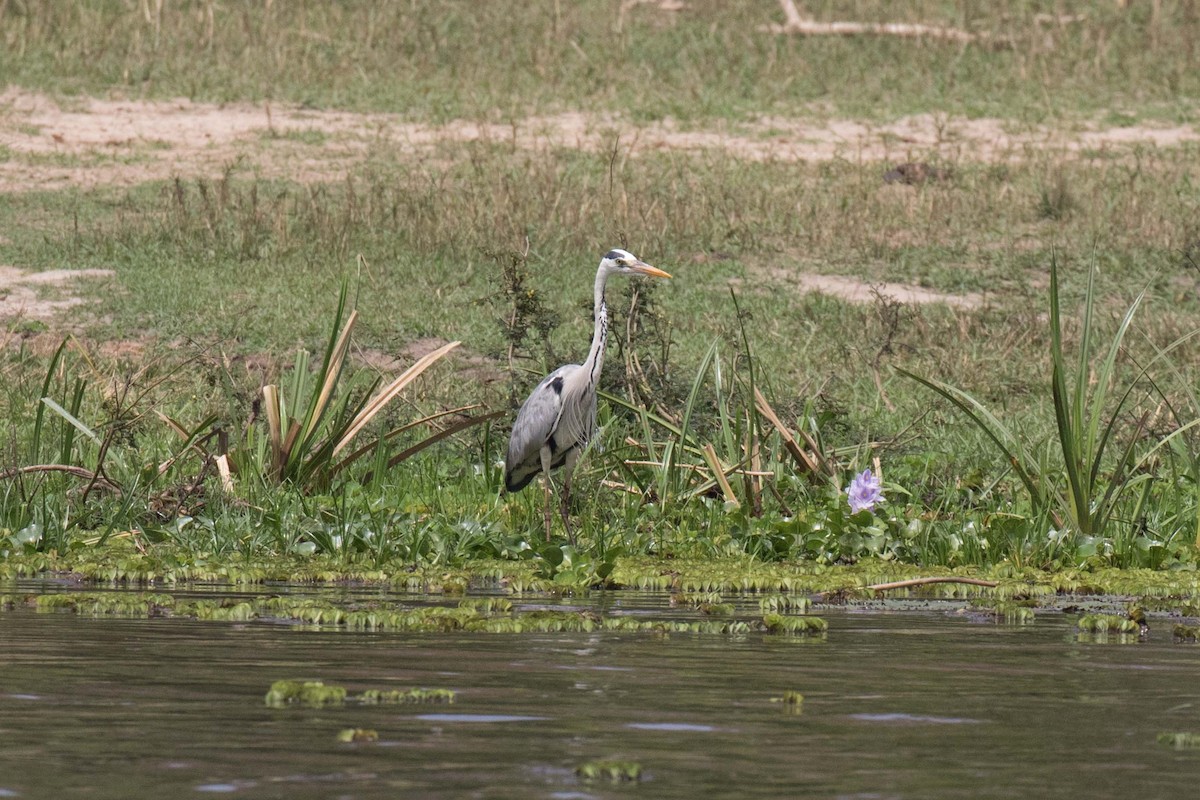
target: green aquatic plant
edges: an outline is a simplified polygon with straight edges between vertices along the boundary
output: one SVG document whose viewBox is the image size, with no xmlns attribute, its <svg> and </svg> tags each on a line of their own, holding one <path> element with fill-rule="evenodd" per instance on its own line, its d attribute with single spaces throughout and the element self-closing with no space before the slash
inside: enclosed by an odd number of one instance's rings
<svg viewBox="0 0 1200 800">
<path fill-rule="evenodd" d="M 1180 642 L 1194 643 L 1200 640 L 1200 627 L 1176 623 L 1173 628 L 1173 637 L 1175 641 Z"/>
<path fill-rule="evenodd" d="M 1140 630 L 1138 622 L 1126 616 L 1103 614 L 1088 614 L 1078 618 L 1077 627 L 1080 631 L 1095 633 L 1136 633 Z"/>
<path fill-rule="evenodd" d="M 1157 742 L 1177 750 L 1181 750 L 1200 749 L 1200 734 L 1185 732 L 1174 733 L 1164 732 L 1157 735 Z"/>
<path fill-rule="evenodd" d="M 273 683 L 265 697 L 265 704 L 272 707 L 281 707 L 294 704 L 308 706 L 340 705 L 345 701 L 347 693 L 344 687 L 327 685 L 320 681 L 279 680 Z"/>
<path fill-rule="evenodd" d="M 789 616 L 768 613 L 762 616 L 762 625 L 766 631 L 772 633 L 783 633 L 797 635 L 822 634 L 828 630 L 828 624 L 825 620 L 818 617 L 798 616 Z"/>
<path fill-rule="evenodd" d="M 34 607 L 40 612 L 59 611 L 70 611 L 80 615 L 97 617 L 108 616 L 132 618 L 145 618 L 171 615 L 176 601 L 171 595 L 155 593 L 101 592 L 72 592 L 38 595 L 34 600 Z"/>
<path fill-rule="evenodd" d="M 640 781 L 643 769 L 639 763 L 630 761 L 599 760 L 585 763 L 576 768 L 576 775 L 584 781 L 595 782 L 603 781 L 615 783 Z"/>
<path fill-rule="evenodd" d="M 792 690 L 786 690 L 781 697 L 771 697 L 771 703 L 781 703 L 785 712 L 792 715 L 800 715 L 802 712 L 804 697 L 802 693 Z"/>
<path fill-rule="evenodd" d="M 371 742 L 379 741 L 379 734 L 374 729 L 352 728 L 347 728 L 338 732 L 336 739 L 339 742 L 348 743 Z"/>
<path fill-rule="evenodd" d="M 764 613 L 804 613 L 812 607 L 812 601 L 808 596 L 798 595 L 773 594 L 759 599 L 760 610 Z"/>
<path fill-rule="evenodd" d="M 1036 619 L 1036 614 L 1033 608 L 1020 602 L 1001 601 L 986 609 L 987 613 L 991 614 L 997 621 L 1012 625 L 1021 625 L 1032 624 Z"/>
<path fill-rule="evenodd" d="M 406 690 L 368 690 L 352 698 L 361 703 L 370 705 L 393 704 L 454 704 L 456 696 L 456 692 L 446 689 L 427 689 L 413 688 Z"/>
<path fill-rule="evenodd" d="M 729 603 L 700 603 L 697 607 L 698 611 L 707 616 L 730 616 L 734 614 L 735 608 L 733 604 Z"/>
</svg>

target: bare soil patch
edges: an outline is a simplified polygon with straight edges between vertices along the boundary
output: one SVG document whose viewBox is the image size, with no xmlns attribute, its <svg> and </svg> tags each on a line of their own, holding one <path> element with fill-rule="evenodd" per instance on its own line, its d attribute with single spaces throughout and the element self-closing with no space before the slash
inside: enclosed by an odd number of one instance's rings
<svg viewBox="0 0 1200 800">
<path fill-rule="evenodd" d="M 45 291 L 46 287 L 60 288 L 80 278 L 103 278 L 113 276 L 113 271 L 105 269 L 55 270 L 31 273 L 9 266 L 0 266 L 0 320 L 20 319 L 49 320 L 63 310 L 84 302 L 82 298 L 60 291 Z"/>
<path fill-rule="evenodd" d="M 1098 124 L 1063 128 L 1014 125 L 1006 120 L 951 118 L 926 113 L 884 124 L 842 119 L 763 118 L 751 123 L 717 123 L 706 129 L 685 128 L 670 120 L 638 126 L 613 116 L 575 112 L 502 123 L 459 121 L 438 125 L 411 122 L 392 114 L 310 110 L 291 105 L 211 104 L 187 100 L 159 101 L 82 98 L 63 105 L 41 94 L 10 87 L 0 95 L 0 167 L 0 192 L 131 185 L 176 177 L 216 177 L 235 167 L 265 177 L 314 182 L 341 180 L 364 163 L 376 145 L 415 159 L 429 157 L 445 142 L 492 141 L 523 149 L 570 148 L 599 151 L 611 147 L 619 131 L 622 149 L 632 156 L 663 150 L 711 152 L 747 160 L 816 161 L 843 159 L 858 163 L 1000 161 L 1053 155 L 1064 158 L 1105 151 L 1123 152 L 1135 147 L 1173 147 L 1200 140 L 1200 133 L 1192 125 L 1104 127 Z M 786 273 L 768 275 L 805 291 L 818 291 L 854 302 L 870 302 L 873 288 L 907 303 L 940 302 L 963 308 L 979 306 L 982 297 L 944 295 L 912 285 L 864 282 L 845 277 Z M 0 318 L 22 315 L 41 320 L 82 301 L 75 296 L 43 297 L 33 287 L 60 284 L 69 278 L 98 271 L 26 274 L 13 268 L 0 268 Z"/>
<path fill-rule="evenodd" d="M 357 349 L 353 355 L 360 364 L 384 374 L 398 374 L 420 358 L 448 344 L 449 340 L 438 337 L 425 337 L 408 342 L 396 353 L 370 348 Z M 464 347 L 458 347 L 448 356 L 460 365 L 458 374 L 477 382 L 488 384 L 502 380 L 507 376 L 498 361 Z"/>
<path fill-rule="evenodd" d="M 910 284 L 861 279 L 845 276 L 808 273 L 779 266 L 751 267 L 755 276 L 772 284 L 783 284 L 804 294 L 819 293 L 853 303 L 868 304 L 875 302 L 876 294 L 894 299 L 909 305 L 944 304 L 959 309 L 975 309 L 983 306 L 988 298 L 979 293 L 949 294 Z M 742 279 L 734 279 L 734 283 L 740 284 Z"/>
<path fill-rule="evenodd" d="M 959 308 L 977 308 L 984 304 L 984 296 L 980 294 L 951 295 L 908 284 L 888 282 L 866 282 L 842 276 L 805 274 L 792 276 L 792 280 L 805 292 L 817 292 L 857 303 L 869 303 L 874 301 L 875 293 L 898 300 L 904 303 L 917 305 L 940 303 Z"/>
<path fill-rule="evenodd" d="M 883 124 L 841 119 L 764 118 L 748 124 L 718 123 L 706 129 L 685 128 L 670 120 L 637 126 L 618 117 L 574 112 L 503 123 L 460 121 L 437 125 L 410 122 L 392 114 L 309 110 L 290 105 L 210 104 L 187 100 L 157 101 L 83 98 L 64 106 L 43 95 L 11 87 L 0 94 L 0 144 L 10 155 L 0 163 L 0 191 L 129 185 L 174 177 L 215 177 L 235 165 L 261 175 L 310 182 L 339 180 L 365 160 L 376 143 L 416 157 L 427 156 L 443 142 L 494 141 L 525 149 L 572 148 L 599 150 L 611 147 L 619 130 L 623 150 L 633 155 L 661 150 L 710 151 L 750 160 L 892 162 L 926 159 L 991 161 L 1038 156 L 1125 149 L 1137 146 L 1171 147 L 1200 140 L 1200 133 L 1191 125 L 1105 127 L 1097 124 L 1068 130 L 1042 126 L 1015 127 L 1005 120 L 952 118 L 926 113 Z"/>
</svg>

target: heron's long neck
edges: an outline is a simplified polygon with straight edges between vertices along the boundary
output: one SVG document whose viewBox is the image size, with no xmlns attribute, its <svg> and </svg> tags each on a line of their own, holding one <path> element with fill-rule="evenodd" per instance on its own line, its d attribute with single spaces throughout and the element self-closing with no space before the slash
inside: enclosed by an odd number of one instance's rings
<svg viewBox="0 0 1200 800">
<path fill-rule="evenodd" d="M 607 278 L 607 272 L 601 267 L 597 272 L 594 289 L 594 331 L 589 354 L 583 366 L 587 370 L 589 382 L 592 386 L 597 385 L 602 368 L 608 329 L 608 320 L 605 299 L 605 289 Z"/>
</svg>

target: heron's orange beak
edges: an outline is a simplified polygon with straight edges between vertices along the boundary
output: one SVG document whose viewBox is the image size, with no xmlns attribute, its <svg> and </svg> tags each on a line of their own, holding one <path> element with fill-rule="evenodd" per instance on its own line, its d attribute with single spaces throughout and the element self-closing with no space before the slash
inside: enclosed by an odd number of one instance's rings
<svg viewBox="0 0 1200 800">
<path fill-rule="evenodd" d="M 633 271 L 648 276 L 663 278 L 672 278 L 670 274 L 660 269 L 640 261 L 638 261 L 629 268 Z"/>
</svg>

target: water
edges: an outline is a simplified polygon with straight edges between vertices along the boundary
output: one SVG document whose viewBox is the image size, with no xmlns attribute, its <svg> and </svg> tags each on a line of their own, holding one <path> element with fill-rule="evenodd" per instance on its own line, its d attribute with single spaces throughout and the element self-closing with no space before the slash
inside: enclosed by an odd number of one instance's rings
<svg viewBox="0 0 1200 800">
<path fill-rule="evenodd" d="M 1200 648 L 1172 643 L 1166 622 L 1156 623 L 1148 643 L 1120 645 L 1079 641 L 1070 615 L 1043 613 L 1032 627 L 995 626 L 944 613 L 822 611 L 831 628 L 824 642 L 757 635 L 741 637 L 629 634 L 355 634 L 279 624 L 92 619 L 20 609 L 0 615 L 0 797 L 39 798 L 237 797 L 254 798 L 702 798 L 1008 798 L 1012 797 L 1169 798 L 1196 796 L 1200 751 L 1176 751 L 1155 742 L 1157 733 L 1200 730 Z M 320 679 L 350 689 L 432 687 L 458 690 L 456 704 L 272 709 L 262 703 L 267 687 L 280 678 Z M 636 785 L 589 784 L 575 778 L 574 767 L 594 759 L 634 760 L 643 766 L 643 781 Z M 344 744 L 334 738 L 342 728 L 375 728 L 379 742 Z M 805 694 L 800 716 L 771 701 L 787 689 Z"/>
</svg>

